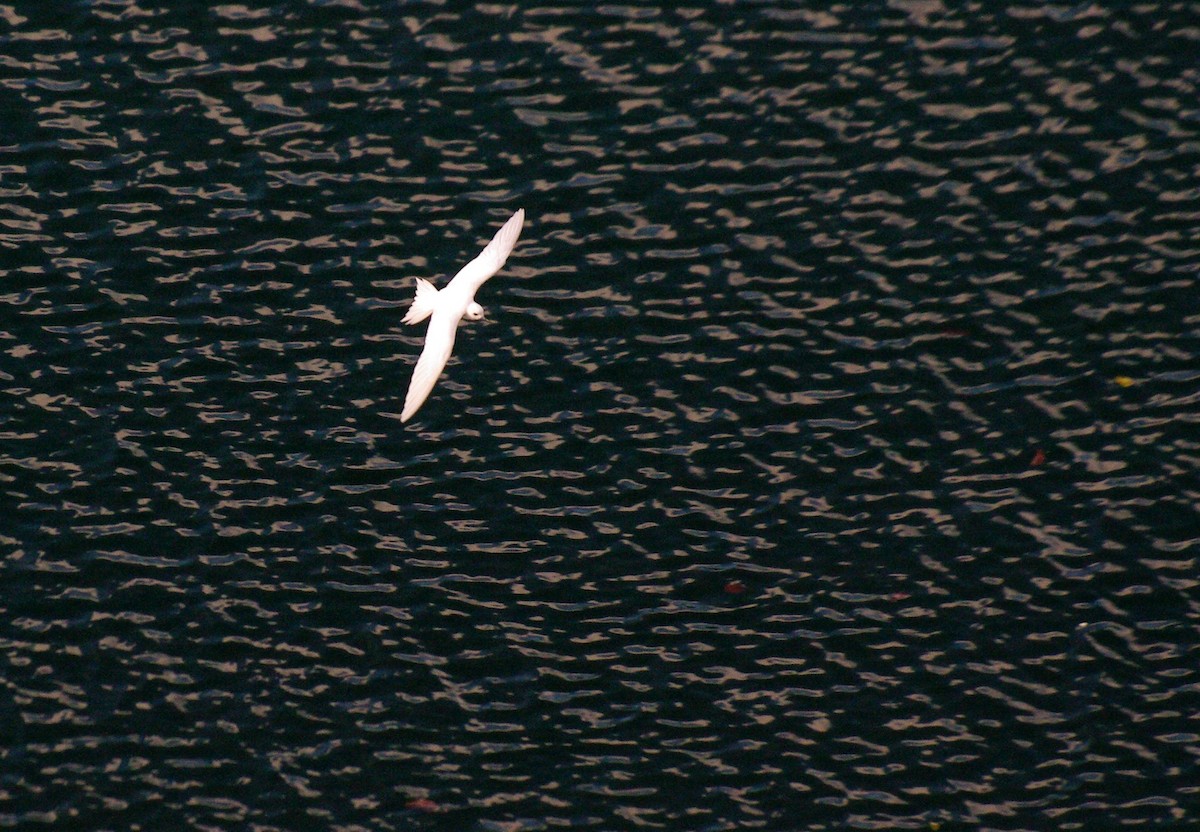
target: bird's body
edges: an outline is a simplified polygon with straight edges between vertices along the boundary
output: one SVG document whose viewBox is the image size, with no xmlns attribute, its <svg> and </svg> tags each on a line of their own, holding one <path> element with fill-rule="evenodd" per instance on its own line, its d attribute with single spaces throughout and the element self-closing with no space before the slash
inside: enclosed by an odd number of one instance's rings
<svg viewBox="0 0 1200 832">
<path fill-rule="evenodd" d="M 464 266 L 440 292 L 428 281 L 418 278 L 415 298 L 402 322 L 412 325 L 430 318 L 424 347 L 412 376 L 400 420 L 405 423 L 424 403 L 444 368 L 452 352 L 459 323 L 464 317 L 472 321 L 482 319 L 485 310 L 474 300 L 476 290 L 503 266 L 518 240 L 524 222 L 524 212 L 522 208 L 514 213 L 477 257 Z"/>
</svg>

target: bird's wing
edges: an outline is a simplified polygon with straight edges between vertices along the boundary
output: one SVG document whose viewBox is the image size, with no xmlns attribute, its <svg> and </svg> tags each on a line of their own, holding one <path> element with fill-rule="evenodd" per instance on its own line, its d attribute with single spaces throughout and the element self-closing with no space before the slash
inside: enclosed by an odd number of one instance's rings
<svg viewBox="0 0 1200 832">
<path fill-rule="evenodd" d="M 462 290 L 469 290 L 468 298 L 473 296 L 476 290 L 503 266 L 514 247 L 521 233 L 525 214 L 523 209 L 518 209 L 496 233 L 491 241 L 480 254 L 461 269 L 446 288 L 453 286 L 456 292 Z"/>
<path fill-rule="evenodd" d="M 434 312 L 428 328 L 423 350 L 418 360 L 406 396 L 400 421 L 405 422 L 422 406 L 443 370 L 452 352 L 458 323 L 457 317 Z"/>
</svg>

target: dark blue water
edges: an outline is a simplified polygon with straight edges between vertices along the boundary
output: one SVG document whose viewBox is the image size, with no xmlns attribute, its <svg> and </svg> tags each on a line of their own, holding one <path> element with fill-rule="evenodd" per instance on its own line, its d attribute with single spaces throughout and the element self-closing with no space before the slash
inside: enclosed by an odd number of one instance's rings
<svg viewBox="0 0 1200 832">
<path fill-rule="evenodd" d="M 213 5 L 101 2 L 0 5 L 0 827 L 21 829 L 491 830 L 1195 829 L 1200 805 L 1199 417 L 1200 4 L 957 6 L 919 0 L 843 5 L 742 2 L 673 7 L 360 2 Z M 445 281 L 518 206 L 529 212 L 522 240 L 505 269 L 478 293 L 489 320 L 464 326 L 446 374 L 412 423 L 397 418 L 424 330 L 400 324 L 418 276 Z"/>
</svg>

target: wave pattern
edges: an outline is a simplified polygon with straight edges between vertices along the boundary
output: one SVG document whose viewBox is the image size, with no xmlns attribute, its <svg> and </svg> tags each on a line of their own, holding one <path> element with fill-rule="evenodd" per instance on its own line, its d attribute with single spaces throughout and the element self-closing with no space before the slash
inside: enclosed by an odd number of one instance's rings
<svg viewBox="0 0 1200 832">
<path fill-rule="evenodd" d="M 1196 824 L 1197 550 L 1197 316 L 1200 33 L 1193 4 L 1143 3 L 1142 14 L 1028 3 L 968 12 L 921 0 L 825 9 L 752 3 L 692 7 L 369 3 L 191 9 L 123 3 L 0 7 L 0 100 L 8 117 L 0 159 L 0 473 L 3 550 L 0 825 L 20 828 L 391 829 L 906 829 L 1181 828 Z M 457 356 L 412 426 L 397 417 L 422 333 L 399 324 L 417 276 L 446 278 L 515 206 L 530 211 L 524 242 L 479 296 L 491 320 L 461 330 Z"/>
</svg>

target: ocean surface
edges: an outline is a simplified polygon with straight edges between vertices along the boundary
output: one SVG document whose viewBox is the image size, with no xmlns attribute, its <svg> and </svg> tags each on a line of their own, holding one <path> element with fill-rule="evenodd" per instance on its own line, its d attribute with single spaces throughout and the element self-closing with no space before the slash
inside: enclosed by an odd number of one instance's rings
<svg viewBox="0 0 1200 832">
<path fill-rule="evenodd" d="M 1178 830 L 1200 824 L 1200 3 L 713 2 L 615 5 L 302 0 L 219 5 L 98 1 L 0 4 L 0 828 L 24 830 L 461 830 L 487 832 L 538 830 Z M 517 251 L 477 295 L 488 319 L 460 327 L 455 358 L 414 420 L 398 419 L 425 328 L 401 325 L 418 276 L 444 284 L 518 207 L 529 214 Z"/>
</svg>

